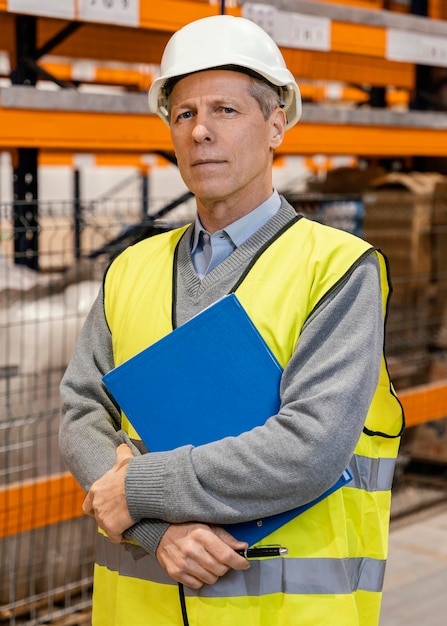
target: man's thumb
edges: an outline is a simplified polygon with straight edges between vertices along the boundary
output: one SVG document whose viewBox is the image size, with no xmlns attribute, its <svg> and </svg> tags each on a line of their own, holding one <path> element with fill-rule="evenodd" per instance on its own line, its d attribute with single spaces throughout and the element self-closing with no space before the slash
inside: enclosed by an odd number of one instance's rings
<svg viewBox="0 0 447 626">
<path fill-rule="evenodd" d="M 116 463 L 119 464 L 123 462 L 125 462 L 133 458 L 133 454 L 131 449 L 127 444 L 123 443 L 118 446 L 116 451 L 117 455 L 117 458 Z"/>
</svg>

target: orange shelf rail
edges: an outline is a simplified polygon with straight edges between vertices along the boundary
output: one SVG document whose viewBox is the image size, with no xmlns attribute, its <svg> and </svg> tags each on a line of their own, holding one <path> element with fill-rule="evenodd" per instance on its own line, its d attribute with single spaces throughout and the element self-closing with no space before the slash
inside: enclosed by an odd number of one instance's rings
<svg viewBox="0 0 447 626">
<path fill-rule="evenodd" d="M 410 427 L 427 422 L 447 417 L 447 380 L 406 389 L 397 393 L 404 409 L 406 420 L 406 426 Z"/>
<path fill-rule="evenodd" d="M 76 152 L 100 152 L 109 151 L 143 153 L 158 151 L 172 151 L 172 145 L 168 129 L 156 116 L 120 113 L 56 110 L 14 109 L 0 108 L 0 149 L 9 150 L 19 147 L 66 150 Z M 287 132 L 278 154 L 308 155 L 313 154 L 375 156 L 447 156 L 447 127 L 431 127 L 355 124 L 308 121 L 304 120 Z"/>
<path fill-rule="evenodd" d="M 82 505 L 85 495 L 80 487 L 69 473 L 64 473 L 0 489 L 0 538 L 6 537 L 72 519 L 83 515 Z"/>
</svg>

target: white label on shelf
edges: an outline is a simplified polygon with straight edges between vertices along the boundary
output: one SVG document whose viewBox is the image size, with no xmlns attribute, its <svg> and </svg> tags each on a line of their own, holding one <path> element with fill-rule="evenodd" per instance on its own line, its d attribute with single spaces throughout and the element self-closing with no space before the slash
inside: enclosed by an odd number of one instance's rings
<svg viewBox="0 0 447 626">
<path fill-rule="evenodd" d="M 326 97 L 330 100 L 340 100 L 342 97 L 343 91 L 343 87 L 341 83 L 332 82 L 328 82 L 326 85 Z"/>
<path fill-rule="evenodd" d="M 98 22 L 119 24 L 121 25 L 138 27 L 140 16 L 140 0 L 78 0 L 78 18 L 81 20 Z"/>
<path fill-rule="evenodd" d="M 93 62 L 85 60 L 75 60 L 72 63 L 71 79 L 75 81 L 88 82 L 94 82 L 96 75 L 96 66 Z"/>
<path fill-rule="evenodd" d="M 89 168 L 93 167 L 95 164 L 95 157 L 93 154 L 85 153 L 78 153 L 73 156 L 73 164 L 76 169 Z"/>
<path fill-rule="evenodd" d="M 423 65 L 447 67 L 447 38 L 434 35 L 427 35 L 419 33 L 413 33 L 406 31 L 402 31 L 395 29 L 387 29 L 386 58 L 390 60 L 414 63 Z"/>
<path fill-rule="evenodd" d="M 27 13 L 34 15 L 38 15 L 56 17 L 70 19 L 74 19 L 75 15 L 75 0 L 39 0 L 39 3 L 34 0 L 8 0 L 7 5 L 7 10 L 12 12 Z"/>
<path fill-rule="evenodd" d="M 9 55 L 7 52 L 0 51 L 0 75 L 2 76 L 6 76 L 10 73 L 11 69 Z"/>
<path fill-rule="evenodd" d="M 331 22 L 329 18 L 311 16 L 288 11 L 280 11 L 269 5 L 246 3 L 243 7 L 243 16 L 261 26 L 274 40 L 278 45 L 293 48 L 326 51 L 330 50 L 331 40 Z"/>
<path fill-rule="evenodd" d="M 242 10 L 242 16 L 252 21 L 262 28 L 274 39 L 274 32 L 275 16 L 277 15 L 278 11 L 269 5 L 245 3 Z"/>
</svg>

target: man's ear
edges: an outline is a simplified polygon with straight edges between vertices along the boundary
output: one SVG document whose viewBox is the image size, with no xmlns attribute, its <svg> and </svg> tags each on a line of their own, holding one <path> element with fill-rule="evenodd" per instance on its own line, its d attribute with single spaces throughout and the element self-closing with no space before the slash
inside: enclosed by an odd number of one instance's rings
<svg viewBox="0 0 447 626">
<path fill-rule="evenodd" d="M 273 150 L 277 148 L 282 144 L 284 136 L 286 123 L 286 116 L 284 110 L 278 107 L 272 114 L 270 120 L 271 125 L 270 128 L 270 146 Z"/>
</svg>

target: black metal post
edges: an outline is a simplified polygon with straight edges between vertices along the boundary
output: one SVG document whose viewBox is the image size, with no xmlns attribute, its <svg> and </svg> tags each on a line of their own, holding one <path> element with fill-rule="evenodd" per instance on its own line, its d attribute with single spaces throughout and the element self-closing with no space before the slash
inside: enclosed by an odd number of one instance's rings
<svg viewBox="0 0 447 626">
<path fill-rule="evenodd" d="M 427 100 L 423 95 L 425 93 L 429 93 L 431 85 L 431 68 L 424 65 L 416 65 L 415 70 L 415 92 L 409 107 L 414 110 L 427 110 L 430 108 Z M 428 0 L 412 0 L 411 5 L 411 13 L 420 16 L 428 16 Z"/>
<path fill-rule="evenodd" d="M 371 107 L 378 108 L 382 108 L 386 107 L 386 89 L 383 87 L 372 87 L 370 93 L 370 103 Z"/>
<path fill-rule="evenodd" d="M 141 202 L 142 200 L 141 209 L 142 218 L 143 222 L 148 216 L 149 212 L 149 182 L 148 175 L 147 171 L 141 171 Z"/>
<path fill-rule="evenodd" d="M 13 189 L 14 197 L 13 207 L 14 245 L 14 255 L 15 263 L 19 265 L 25 265 L 38 271 L 38 152 L 37 148 L 19 147 L 17 154 L 17 161 L 14 167 Z M 16 65 L 11 75 L 12 83 L 18 85 L 28 85 L 31 89 L 36 83 L 36 73 L 26 62 L 28 58 L 33 58 L 36 48 L 36 18 L 32 16 L 16 16 Z"/>
<path fill-rule="evenodd" d="M 74 188 L 73 201 L 74 227 L 74 257 L 78 260 L 81 256 L 81 247 L 82 243 L 81 238 L 83 223 L 80 186 L 80 173 L 78 169 L 74 170 L 73 184 Z"/>
<path fill-rule="evenodd" d="M 14 247 L 14 260 L 17 265 L 24 265 L 35 270 L 39 270 L 38 245 L 38 191 L 37 172 L 38 150 L 33 148 L 18 148 L 18 165 L 14 168 L 13 187 L 14 194 L 13 209 Z"/>
<path fill-rule="evenodd" d="M 428 0 L 413 0 L 411 1 L 410 10 L 413 15 L 426 16 L 428 15 Z"/>
<path fill-rule="evenodd" d="M 432 89 L 432 71 L 430 67 L 423 65 L 415 65 L 415 88 L 413 96 L 409 104 L 410 110 L 429 110 L 431 107 L 428 100 L 424 95 L 429 93 Z M 412 14 L 426 17 L 428 14 L 428 0 L 412 0 L 410 9 Z M 426 171 L 428 161 L 426 157 L 415 155 L 413 159 L 413 168 L 419 171 Z"/>
</svg>

